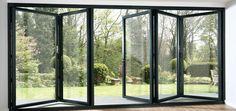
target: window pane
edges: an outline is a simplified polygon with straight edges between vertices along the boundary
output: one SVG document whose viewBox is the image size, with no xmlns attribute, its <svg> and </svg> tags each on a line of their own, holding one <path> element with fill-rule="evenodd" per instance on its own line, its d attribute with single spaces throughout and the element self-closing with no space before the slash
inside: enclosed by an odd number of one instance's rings
<svg viewBox="0 0 236 111">
<path fill-rule="evenodd" d="M 82 101 L 86 102 L 87 100 L 87 18 L 87 14 L 85 13 L 78 13 L 80 14 L 75 14 L 63 17 L 63 67 L 64 65 L 63 72 L 63 82 L 64 98 L 66 99 L 70 99 Z"/>
<path fill-rule="evenodd" d="M 215 10 L 162 10 L 162 11 L 170 13 L 181 16 L 189 15 L 193 14 L 204 13 L 211 12 Z"/>
<path fill-rule="evenodd" d="M 29 13 L 25 12 L 17 11 L 16 14 L 16 105 L 47 100 L 53 100 L 55 97 L 55 71 L 53 61 L 55 58 L 55 17 L 46 15 Z"/>
<path fill-rule="evenodd" d="M 184 90 L 186 95 L 194 95 L 201 96 L 214 97 L 218 97 L 218 76 L 219 78 L 218 71 L 218 49 L 218 44 L 217 40 L 218 32 L 218 19 L 217 21 L 218 16 L 217 14 L 213 14 L 211 15 L 201 16 L 197 17 L 193 17 L 184 19 L 184 39 L 185 37 L 184 44 L 184 59 L 187 65 L 185 69 L 184 83 Z"/>
<path fill-rule="evenodd" d="M 177 20 L 176 18 L 160 14 L 158 14 L 158 59 L 158 70 L 159 74 L 158 78 L 159 86 L 159 99 L 162 99 L 167 97 L 174 96 L 177 94 L 177 58 L 177 52 L 176 54 L 177 48 Z"/>
<path fill-rule="evenodd" d="M 147 14 L 145 15 L 141 15 L 139 16 L 126 19 L 126 70 L 126 95 L 129 96 L 134 96 L 149 99 L 150 89 L 150 44 L 149 19 L 149 15 Z"/>
</svg>

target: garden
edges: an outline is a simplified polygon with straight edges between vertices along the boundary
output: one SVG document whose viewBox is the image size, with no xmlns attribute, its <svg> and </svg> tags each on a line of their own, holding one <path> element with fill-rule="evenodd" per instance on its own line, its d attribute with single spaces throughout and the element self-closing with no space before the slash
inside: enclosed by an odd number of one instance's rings
<svg viewBox="0 0 236 111">
<path fill-rule="evenodd" d="M 69 98 L 87 97 L 87 70 L 93 70 L 95 90 L 95 97 L 100 96 L 122 96 L 122 36 L 122 16 L 141 12 L 145 10 L 103 9 L 95 9 L 94 12 L 94 69 L 87 69 L 87 45 L 86 14 L 83 13 L 69 16 L 63 18 L 63 81 L 64 95 Z M 52 99 L 55 97 L 56 61 L 55 26 L 55 19 L 50 16 L 18 12 L 16 14 L 16 96 L 17 100 Z M 212 93 L 216 94 L 218 91 L 218 84 L 212 84 L 214 79 L 211 74 L 211 70 L 217 70 L 217 34 L 216 15 L 188 19 L 184 21 L 185 26 L 184 45 L 184 85 L 185 93 L 192 94 L 203 94 Z M 127 56 L 126 77 L 127 89 L 130 89 L 129 94 L 133 96 L 149 95 L 150 63 L 148 30 L 148 16 L 142 16 L 132 20 L 128 23 L 127 28 L 130 33 L 127 37 Z M 160 94 L 175 95 L 177 89 L 176 85 L 177 79 L 177 59 L 176 20 L 166 16 L 159 15 L 158 52 L 158 72 L 159 76 L 158 81 Z M 35 8 L 35 10 L 57 13 L 73 11 L 76 9 L 57 9 Z M 193 11 L 178 11 L 178 13 L 187 14 L 195 13 Z"/>
</svg>

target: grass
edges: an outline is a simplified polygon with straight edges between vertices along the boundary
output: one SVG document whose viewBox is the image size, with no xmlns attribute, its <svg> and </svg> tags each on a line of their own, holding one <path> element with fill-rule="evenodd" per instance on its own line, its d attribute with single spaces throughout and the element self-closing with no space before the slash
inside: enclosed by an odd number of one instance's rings
<svg viewBox="0 0 236 111">
<path fill-rule="evenodd" d="M 17 95 L 17 99 L 22 100 L 44 99 L 54 99 L 55 89 L 54 87 L 49 87 L 51 88 L 18 88 L 16 89 Z M 116 85 L 114 86 L 96 86 L 95 89 L 95 97 L 98 96 L 122 96 L 122 85 Z M 190 85 L 185 85 L 185 93 L 192 93 L 196 94 L 201 93 L 217 93 L 217 86 L 203 85 L 192 85 L 188 84 Z M 142 96 L 149 95 L 149 85 L 145 84 L 146 85 L 140 85 L 128 84 L 127 87 L 127 95 L 138 96 Z M 87 89 L 86 87 L 65 87 L 64 90 L 64 97 L 67 98 L 75 98 L 86 97 Z M 159 87 L 159 93 L 162 94 L 168 94 L 175 95 L 176 93 L 176 84 L 160 84 Z"/>
</svg>

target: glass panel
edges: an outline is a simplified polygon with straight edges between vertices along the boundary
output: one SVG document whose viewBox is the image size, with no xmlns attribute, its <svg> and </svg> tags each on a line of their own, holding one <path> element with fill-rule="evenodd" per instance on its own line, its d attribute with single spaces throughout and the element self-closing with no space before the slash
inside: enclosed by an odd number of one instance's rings
<svg viewBox="0 0 236 111">
<path fill-rule="evenodd" d="M 159 74 L 158 78 L 159 86 L 159 99 L 162 99 L 167 97 L 174 96 L 177 94 L 177 58 L 177 20 L 176 18 L 160 14 L 158 14 L 158 59 L 158 70 Z"/>
<path fill-rule="evenodd" d="M 170 13 L 181 16 L 195 14 L 200 13 L 211 12 L 214 10 L 162 10 L 162 11 Z"/>
<path fill-rule="evenodd" d="M 125 23 L 126 29 L 126 79 L 126 95 L 129 96 L 133 96 L 141 98 L 150 99 L 149 97 L 150 93 L 150 46 L 150 39 L 149 32 L 150 34 L 149 23 L 149 16 L 147 13 L 146 15 L 142 15 L 126 19 L 126 25 Z"/>
<path fill-rule="evenodd" d="M 217 14 L 214 14 L 210 15 L 196 17 L 193 17 L 184 19 L 184 59 L 186 63 L 185 73 L 184 80 L 184 93 L 187 95 L 205 96 L 210 97 L 218 97 L 218 76 L 219 78 L 217 66 L 218 66 L 218 50 L 217 49 L 218 45 L 217 39 L 218 33 L 218 16 Z"/>
<path fill-rule="evenodd" d="M 143 11 L 144 10 L 139 10 L 131 9 L 133 10 L 119 9 L 95 9 L 94 12 L 94 73 L 95 79 L 94 77 L 95 83 L 95 105 L 99 105 L 130 104 L 142 104 L 143 102 L 127 99 L 122 97 L 122 81 L 121 83 L 122 77 L 122 41 L 123 33 L 122 26 L 123 28 L 122 21 L 122 17 L 128 15 Z M 136 93 L 140 93 L 138 92 L 133 92 Z"/>
<path fill-rule="evenodd" d="M 55 96 L 55 73 L 54 64 L 51 62 L 54 57 L 55 59 L 55 17 L 46 15 L 38 14 L 16 11 L 16 105 L 49 100 L 54 100 Z"/>
<path fill-rule="evenodd" d="M 70 99 L 82 101 L 86 102 L 87 100 L 87 14 L 85 13 L 78 13 L 80 14 L 75 14 L 63 17 L 63 67 L 64 65 L 63 72 L 63 90 L 64 98 L 66 99 Z"/>
<path fill-rule="evenodd" d="M 58 14 L 70 12 L 72 11 L 83 10 L 83 8 L 55 8 L 49 7 L 51 8 L 43 7 L 18 7 L 20 8 L 34 10 L 45 12 L 48 12 Z"/>
</svg>

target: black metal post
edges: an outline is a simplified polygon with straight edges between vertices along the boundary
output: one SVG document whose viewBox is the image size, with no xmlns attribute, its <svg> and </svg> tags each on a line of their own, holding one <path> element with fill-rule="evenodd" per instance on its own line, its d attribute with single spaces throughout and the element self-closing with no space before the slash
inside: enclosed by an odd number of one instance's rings
<svg viewBox="0 0 236 111">
<path fill-rule="evenodd" d="M 88 77 L 87 80 L 87 96 L 88 104 L 91 106 L 95 105 L 94 104 L 94 79 L 93 70 L 94 60 L 93 39 L 93 35 L 94 31 L 93 26 L 94 26 L 93 19 L 93 8 L 88 8 L 87 17 L 87 42 L 88 40 L 87 45 L 87 70 L 88 68 L 87 73 L 88 74 L 87 77 Z"/>
<path fill-rule="evenodd" d="M 16 12 L 15 7 L 8 6 L 8 93 L 8 106 L 10 111 L 14 111 L 15 110 L 16 102 L 16 84 L 15 77 L 16 79 L 15 66 L 16 68 L 15 59 L 15 46 L 16 30 L 15 26 L 16 22 Z"/>
<path fill-rule="evenodd" d="M 126 95 L 126 19 L 124 18 L 122 18 L 123 32 L 122 47 L 122 96 L 125 97 Z"/>
<path fill-rule="evenodd" d="M 157 31 L 158 25 L 157 27 L 158 20 L 157 11 L 154 9 L 151 10 L 150 19 L 150 37 L 151 35 L 150 40 L 150 61 L 151 65 L 150 70 L 151 74 L 150 72 L 150 97 L 151 101 L 150 102 L 152 103 L 157 101 L 159 95 L 158 94 L 158 46 L 157 48 L 158 41 L 157 43 L 158 37 L 158 29 Z"/>
<path fill-rule="evenodd" d="M 57 77 L 56 82 L 57 80 L 56 84 L 57 82 L 56 86 L 57 84 L 57 90 L 56 95 L 57 93 L 57 98 L 55 98 L 59 101 L 62 101 L 63 99 L 63 71 L 64 67 L 63 60 L 63 16 L 59 15 L 56 17 L 57 19 L 56 18 L 57 22 L 57 32 L 56 30 L 57 34 L 56 36 L 57 40 L 57 42 L 56 46 L 57 44 L 56 52 L 57 60 L 56 64 L 57 68 L 56 69 Z"/>
<path fill-rule="evenodd" d="M 184 26 L 183 17 L 177 17 L 177 34 L 178 32 L 177 39 L 177 46 L 178 44 L 177 48 L 178 46 L 177 50 L 178 48 L 177 53 L 177 96 L 181 97 L 182 96 L 184 95 L 184 73 L 183 52 L 184 49 L 183 44 L 184 40 L 183 42 L 184 32 Z"/>
<path fill-rule="evenodd" d="M 16 104 L 16 12 L 15 8 L 13 8 L 12 13 L 12 19 L 13 17 L 12 24 L 12 32 L 13 30 L 12 34 L 12 38 L 13 36 L 12 41 L 12 45 L 13 43 L 12 48 L 12 58 L 13 56 L 12 61 L 13 65 L 12 66 L 12 79 L 11 77 L 12 85 L 12 106 L 13 104 L 12 110 L 15 110 Z"/>
<path fill-rule="evenodd" d="M 159 65 L 159 53 L 158 40 L 159 42 L 158 36 L 159 38 L 158 33 L 159 33 L 158 30 L 159 29 L 158 26 L 158 18 L 159 20 L 157 11 L 156 9 L 154 13 L 155 15 L 153 19 L 154 19 L 154 30 L 153 28 L 154 32 L 154 41 L 155 57 L 155 70 L 154 68 L 155 72 L 155 102 L 158 102 L 159 98 L 159 67 L 158 69 Z"/>
<path fill-rule="evenodd" d="M 224 101 L 225 99 L 225 10 L 220 10 L 218 13 L 218 71 L 219 77 L 218 75 L 219 79 L 219 86 L 218 90 L 219 98 L 220 101 Z"/>
</svg>

